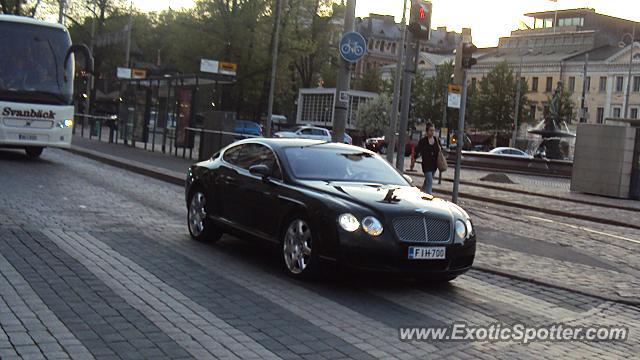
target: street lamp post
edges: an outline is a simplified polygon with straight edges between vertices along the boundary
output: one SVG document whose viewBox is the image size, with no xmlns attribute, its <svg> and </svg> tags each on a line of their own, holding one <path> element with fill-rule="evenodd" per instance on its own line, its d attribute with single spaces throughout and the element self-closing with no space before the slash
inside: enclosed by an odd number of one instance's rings
<svg viewBox="0 0 640 360">
<path fill-rule="evenodd" d="M 624 44 L 624 38 L 630 35 L 631 39 L 630 45 L 631 43 L 629 63 L 628 76 L 626 92 L 625 97 L 624 109 L 624 113 L 623 118 L 627 118 L 628 114 L 629 102 L 631 88 L 632 72 L 634 50 L 635 36 L 635 26 L 632 32 L 632 34 L 626 33 L 623 35 L 621 44 Z"/>
<path fill-rule="evenodd" d="M 524 55 L 521 55 L 520 64 L 516 76 L 517 77 L 516 84 L 517 88 L 516 89 L 516 93 L 514 115 L 514 127 L 512 136 L 511 147 L 515 148 L 516 146 L 519 119 L 520 109 L 521 85 L 521 76 L 523 63 L 523 59 Z"/>
</svg>

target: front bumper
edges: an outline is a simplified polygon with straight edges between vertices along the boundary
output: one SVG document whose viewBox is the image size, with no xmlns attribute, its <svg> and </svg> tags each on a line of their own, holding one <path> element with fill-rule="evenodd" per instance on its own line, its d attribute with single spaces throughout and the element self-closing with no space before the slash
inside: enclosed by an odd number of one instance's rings
<svg viewBox="0 0 640 360">
<path fill-rule="evenodd" d="M 457 276 L 469 270 L 474 262 L 476 247 L 476 239 L 475 235 L 466 240 L 464 244 L 411 243 L 398 241 L 393 235 L 387 234 L 374 238 L 361 232 L 357 234 L 340 233 L 340 259 L 342 263 L 349 267 L 361 270 L 385 272 L 393 272 L 413 274 L 429 274 L 449 276 Z M 446 248 L 446 258 L 438 260 L 424 260 L 408 259 L 408 250 L 410 246 L 442 246 Z"/>
<path fill-rule="evenodd" d="M 12 147 L 16 148 L 33 146 L 44 147 L 70 148 L 72 139 L 72 127 L 65 128 L 55 127 L 47 129 L 13 128 L 0 125 L 0 147 Z"/>
</svg>

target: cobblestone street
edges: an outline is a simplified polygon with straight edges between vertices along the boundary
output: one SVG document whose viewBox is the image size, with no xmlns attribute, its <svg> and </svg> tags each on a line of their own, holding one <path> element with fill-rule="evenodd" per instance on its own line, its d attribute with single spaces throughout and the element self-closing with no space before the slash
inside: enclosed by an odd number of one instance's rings
<svg viewBox="0 0 640 360">
<path fill-rule="evenodd" d="M 39 161 L 27 161 L 21 151 L 0 150 L 0 359 L 109 359 L 214 358 L 229 359 L 448 358 L 580 358 L 589 357 L 634 358 L 640 353 L 640 308 L 626 304 L 640 300 L 639 231 L 549 216 L 468 200 L 462 201 L 477 225 L 479 242 L 476 263 L 479 267 L 445 285 L 436 286 L 411 280 L 335 270 L 316 281 L 295 281 L 281 271 L 277 252 L 267 246 L 226 235 L 216 245 L 191 241 L 187 230 L 184 188 L 106 165 L 61 150 L 47 149 Z M 400 327 L 448 326 L 456 322 L 479 325 L 524 323 L 528 326 L 559 324 L 587 326 L 614 325 L 630 327 L 628 339 L 622 342 L 535 342 L 525 345 L 514 342 L 426 341 L 400 341 Z M 508 272 L 518 278 L 497 275 Z"/>
</svg>

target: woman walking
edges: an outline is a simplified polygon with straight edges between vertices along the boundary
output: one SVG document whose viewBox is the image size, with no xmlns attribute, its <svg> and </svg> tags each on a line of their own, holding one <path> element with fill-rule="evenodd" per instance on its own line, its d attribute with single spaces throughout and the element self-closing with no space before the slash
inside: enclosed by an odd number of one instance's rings
<svg viewBox="0 0 640 360">
<path fill-rule="evenodd" d="M 438 158 L 441 148 L 438 140 L 435 136 L 435 129 L 433 123 L 427 121 L 426 128 L 426 136 L 420 140 L 415 150 L 415 157 L 417 158 L 422 157 L 422 168 L 425 178 L 422 190 L 430 195 L 432 193 L 433 179 L 435 171 L 438 169 Z"/>
</svg>

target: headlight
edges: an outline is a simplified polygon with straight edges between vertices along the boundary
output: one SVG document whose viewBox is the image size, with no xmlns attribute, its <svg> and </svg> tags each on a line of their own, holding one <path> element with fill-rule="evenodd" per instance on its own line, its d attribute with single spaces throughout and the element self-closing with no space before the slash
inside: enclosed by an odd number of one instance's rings
<svg viewBox="0 0 640 360">
<path fill-rule="evenodd" d="M 373 236 L 377 236 L 381 234 L 383 231 L 383 227 L 380 221 L 376 218 L 372 216 L 367 216 L 369 217 L 365 217 L 362 221 L 362 227 L 364 231 L 368 234 Z"/>
<path fill-rule="evenodd" d="M 472 225 L 470 219 L 468 219 L 466 220 L 467 234 L 470 236 L 474 233 Z"/>
<path fill-rule="evenodd" d="M 360 223 L 359 222 L 355 216 L 349 213 L 346 213 L 339 216 L 338 221 L 340 225 L 345 231 L 352 232 L 356 231 L 360 227 Z"/>
<path fill-rule="evenodd" d="M 58 126 L 61 128 L 65 128 L 72 127 L 73 125 L 73 119 L 67 119 L 63 121 L 59 121 Z"/>
<path fill-rule="evenodd" d="M 456 220 L 455 227 L 456 240 L 460 240 L 464 241 L 466 238 L 467 233 L 467 229 L 465 223 L 461 220 Z"/>
</svg>

